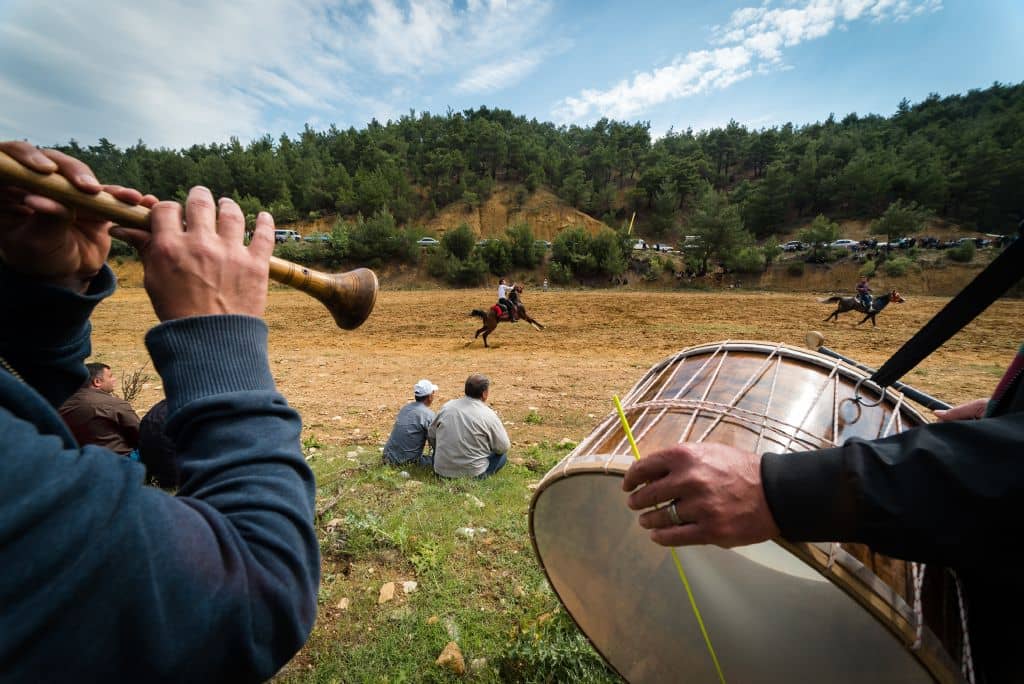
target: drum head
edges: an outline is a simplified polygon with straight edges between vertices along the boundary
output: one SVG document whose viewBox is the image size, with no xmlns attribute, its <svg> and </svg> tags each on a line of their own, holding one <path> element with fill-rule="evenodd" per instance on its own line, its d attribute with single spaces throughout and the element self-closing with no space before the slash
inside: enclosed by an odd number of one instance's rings
<svg viewBox="0 0 1024 684">
<path fill-rule="evenodd" d="M 531 519 L 533 542 L 552 586 L 577 624 L 614 669 L 629 682 L 714 682 L 718 677 L 669 550 L 653 543 L 626 506 L 620 473 L 578 473 L 554 481 L 534 501 Z M 934 679 L 898 638 L 842 590 L 781 547 L 769 542 L 731 550 L 714 547 L 684 547 L 677 550 L 727 682 L 930 682 Z"/>
</svg>

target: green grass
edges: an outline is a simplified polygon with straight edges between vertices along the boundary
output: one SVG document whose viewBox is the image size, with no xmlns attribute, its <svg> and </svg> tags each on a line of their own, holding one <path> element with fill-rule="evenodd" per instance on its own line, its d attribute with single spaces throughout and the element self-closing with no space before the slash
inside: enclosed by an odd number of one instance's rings
<svg viewBox="0 0 1024 684">
<path fill-rule="evenodd" d="M 444 682 L 465 679 L 476 682 L 617 681 L 562 609 L 536 562 L 528 533 L 529 484 L 534 483 L 567 453 L 568 446 L 541 444 L 519 452 L 523 464 L 510 464 L 495 476 L 484 481 L 439 479 L 428 469 L 409 465 L 406 479 L 399 469 L 383 465 L 377 448 L 324 446 L 312 435 L 304 440 L 307 457 L 318 479 L 318 529 L 323 557 L 319 618 L 306 648 L 276 679 L 280 682 Z M 434 664 L 443 647 L 452 639 L 460 645 L 467 668 L 476 660 L 476 667 L 462 678 Z M 394 600 L 378 605 L 379 590 L 386 581 L 399 583 Z M 406 596 L 400 587 L 401 581 L 417 581 L 418 589 Z M 473 538 L 466 538 L 464 528 L 473 528 Z M 347 597 L 347 610 L 338 606 Z"/>
</svg>

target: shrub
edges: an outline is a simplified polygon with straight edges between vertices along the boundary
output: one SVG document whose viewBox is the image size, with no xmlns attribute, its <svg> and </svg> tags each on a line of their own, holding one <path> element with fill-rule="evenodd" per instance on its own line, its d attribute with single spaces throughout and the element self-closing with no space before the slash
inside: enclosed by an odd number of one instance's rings
<svg viewBox="0 0 1024 684">
<path fill-rule="evenodd" d="M 463 286 L 478 285 L 482 284 L 486 280 L 488 273 L 488 266 L 479 256 L 475 255 L 468 259 L 461 261 L 457 259 L 453 259 L 449 264 L 447 279 L 451 284 Z"/>
<path fill-rule="evenodd" d="M 559 611 L 549 620 L 531 629 L 518 630 L 516 636 L 496 662 L 502 681 L 517 682 L 609 682 L 618 680 L 564 612 Z"/>
<path fill-rule="evenodd" d="M 891 258 L 885 263 L 884 268 L 885 273 L 890 276 L 902 276 L 906 274 L 908 270 L 912 269 L 915 265 L 910 259 L 901 256 Z"/>
<path fill-rule="evenodd" d="M 506 230 L 509 239 L 511 258 L 513 265 L 524 268 L 532 269 L 543 259 L 543 250 L 536 245 L 535 238 L 528 223 L 519 223 Z"/>
<path fill-rule="evenodd" d="M 497 239 L 492 239 L 477 248 L 477 251 L 486 264 L 491 273 L 495 275 L 501 275 L 506 273 L 511 269 L 513 261 L 511 257 L 511 251 L 508 243 L 503 240 Z"/>
<path fill-rule="evenodd" d="M 414 236 L 408 232 L 397 228 L 393 215 L 385 208 L 374 214 L 370 219 L 358 218 L 355 224 L 347 225 L 349 256 L 355 261 L 369 263 L 379 263 L 390 259 L 411 260 L 417 253 Z"/>
<path fill-rule="evenodd" d="M 968 263 L 972 261 L 975 255 L 976 249 L 975 244 L 971 241 L 965 241 L 956 247 L 946 250 L 946 254 L 951 260 L 962 263 Z"/>
<path fill-rule="evenodd" d="M 556 283 L 565 284 L 572 282 L 573 274 L 571 267 L 567 266 L 555 261 L 552 261 L 549 266 L 549 275 L 551 280 Z"/>
<path fill-rule="evenodd" d="M 729 257 L 726 261 L 726 266 L 733 271 L 741 273 L 759 273 L 764 270 L 765 260 L 764 255 L 762 251 L 756 247 L 744 247 Z"/>
<path fill-rule="evenodd" d="M 476 240 L 475 236 L 467 224 L 463 223 L 453 230 L 448 231 L 442 236 L 441 241 L 442 247 L 449 253 L 461 261 L 468 258 L 473 250 Z"/>
<path fill-rule="evenodd" d="M 136 250 L 128 243 L 112 237 L 109 255 L 109 257 L 132 257 L 136 255 Z"/>
<path fill-rule="evenodd" d="M 301 264 L 308 265 L 320 262 L 325 256 L 320 244 L 289 241 L 288 242 L 277 244 L 274 250 L 274 254 L 279 257 L 286 260 Z"/>
<path fill-rule="evenodd" d="M 453 268 L 452 262 L 458 261 L 446 251 L 434 248 L 429 251 L 429 255 L 427 259 L 427 271 L 433 277 L 446 279 L 450 270 Z"/>
<path fill-rule="evenodd" d="M 869 277 L 873 277 L 876 273 L 877 268 L 874 260 L 867 260 L 863 265 L 859 272 L 859 275 L 863 275 Z"/>
<path fill-rule="evenodd" d="M 798 277 L 803 276 L 805 271 L 805 264 L 801 261 L 793 261 L 788 264 L 786 268 L 786 273 L 791 276 Z"/>
</svg>

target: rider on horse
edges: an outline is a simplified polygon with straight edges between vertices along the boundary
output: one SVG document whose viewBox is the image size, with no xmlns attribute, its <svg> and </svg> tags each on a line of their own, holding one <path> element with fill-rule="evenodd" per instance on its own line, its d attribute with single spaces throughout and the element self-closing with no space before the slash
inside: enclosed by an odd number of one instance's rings
<svg viewBox="0 0 1024 684">
<path fill-rule="evenodd" d="M 866 313 L 873 313 L 873 299 L 871 293 L 872 290 L 868 284 L 868 279 L 866 275 L 861 275 L 856 286 L 857 296 L 864 308 Z"/>
<path fill-rule="evenodd" d="M 514 304 L 509 297 L 515 290 L 516 285 L 508 286 L 505 279 L 501 278 L 499 281 L 498 292 L 498 303 L 505 312 L 510 322 L 517 322 L 518 318 L 518 301 Z"/>
</svg>

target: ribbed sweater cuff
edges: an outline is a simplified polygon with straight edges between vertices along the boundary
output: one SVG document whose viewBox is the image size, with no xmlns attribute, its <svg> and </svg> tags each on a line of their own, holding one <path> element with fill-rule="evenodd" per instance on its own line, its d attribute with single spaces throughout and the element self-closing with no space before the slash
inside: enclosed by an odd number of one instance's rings
<svg viewBox="0 0 1024 684">
<path fill-rule="evenodd" d="M 275 390 L 267 354 L 267 327 L 261 319 L 242 315 L 215 315 L 183 318 L 160 324 L 146 334 L 146 343 L 157 370 L 163 379 L 170 413 L 193 401 L 214 395 L 237 392 Z"/>
<path fill-rule="evenodd" d="M 813 451 L 781 454 L 764 453 L 761 462 L 762 482 L 768 504 L 784 538 L 793 541 L 833 541 L 845 538 L 854 533 L 848 510 L 853 502 L 848 501 L 849 493 L 843 492 L 843 447 Z"/>
</svg>

